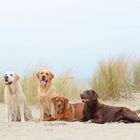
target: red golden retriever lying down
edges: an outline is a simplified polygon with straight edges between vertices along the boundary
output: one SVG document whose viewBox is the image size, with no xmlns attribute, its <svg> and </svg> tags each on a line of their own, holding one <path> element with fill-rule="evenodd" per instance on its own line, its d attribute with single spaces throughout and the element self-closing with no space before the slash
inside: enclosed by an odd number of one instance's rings
<svg viewBox="0 0 140 140">
<path fill-rule="evenodd" d="M 82 116 L 83 112 L 83 109 L 84 105 L 85 104 L 81 103 L 70 104 L 68 99 L 67 98 L 56 96 L 58 97 L 54 97 L 52 98 L 52 102 L 54 105 L 54 109 L 55 107 L 54 111 L 55 117 L 50 117 L 45 120 L 49 121 L 53 121 L 55 120 L 64 121 L 73 121 L 80 120 L 83 115 Z"/>
</svg>

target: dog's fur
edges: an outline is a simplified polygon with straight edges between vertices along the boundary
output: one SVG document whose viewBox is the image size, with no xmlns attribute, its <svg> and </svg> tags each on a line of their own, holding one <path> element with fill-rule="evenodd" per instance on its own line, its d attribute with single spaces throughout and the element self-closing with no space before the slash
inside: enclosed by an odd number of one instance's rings
<svg viewBox="0 0 140 140">
<path fill-rule="evenodd" d="M 52 85 L 52 80 L 54 77 L 54 76 L 50 71 L 46 70 L 42 70 L 38 72 L 37 71 L 36 76 L 39 82 L 38 91 L 38 99 L 40 106 L 40 120 L 43 120 L 47 118 L 48 117 L 53 116 L 53 111 L 54 113 L 53 109 L 54 109 L 52 102 L 51 104 L 51 98 L 53 98 L 53 97 L 58 95 L 55 91 Z"/>
<path fill-rule="evenodd" d="M 90 121 L 94 123 L 98 123 L 102 124 L 106 122 L 120 122 L 129 123 L 140 122 L 140 117 L 133 111 L 128 108 L 124 107 L 115 107 L 102 104 L 98 101 L 98 94 L 93 90 L 87 90 L 82 94 L 80 95 L 83 102 L 85 103 L 84 108 L 83 115 L 84 113 L 83 119 L 82 117 L 81 121 L 85 121 L 92 120 Z"/>
<path fill-rule="evenodd" d="M 82 103 L 80 103 L 70 104 L 68 99 L 63 97 L 57 96 L 58 97 L 54 97 L 52 98 L 52 102 L 54 105 L 54 109 L 55 109 L 54 111 L 55 117 L 51 117 L 46 120 L 48 121 L 52 121 L 56 120 L 63 121 L 73 121 L 80 120 L 81 116 L 82 118 L 84 104 Z"/>
<path fill-rule="evenodd" d="M 27 106 L 24 93 L 23 94 L 22 88 L 19 82 L 19 77 L 16 73 L 12 72 L 7 72 L 3 75 L 4 85 L 5 85 L 4 92 L 4 97 L 6 105 L 6 122 L 11 121 L 19 121 L 23 122 L 25 121 L 32 120 L 32 116 L 31 112 Z"/>
</svg>

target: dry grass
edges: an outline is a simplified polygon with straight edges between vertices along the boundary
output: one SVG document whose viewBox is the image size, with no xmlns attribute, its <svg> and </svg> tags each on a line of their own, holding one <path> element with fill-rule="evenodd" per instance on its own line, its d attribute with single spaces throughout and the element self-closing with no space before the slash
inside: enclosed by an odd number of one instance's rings
<svg viewBox="0 0 140 140">
<path fill-rule="evenodd" d="M 136 91 L 140 91 L 140 61 L 137 61 L 134 67 L 134 84 L 133 82 L 134 88 Z"/>
<path fill-rule="evenodd" d="M 112 99 L 117 99 L 122 95 L 119 93 L 127 91 L 128 97 L 130 95 L 128 91 L 126 90 L 128 89 L 129 81 L 129 63 L 127 58 L 123 57 L 117 57 L 119 58 L 115 58 L 108 60 L 110 61 L 103 61 L 99 64 L 99 68 L 98 69 L 94 74 L 91 81 L 91 87 L 96 90 L 99 94 L 100 97 L 105 100 L 107 99 L 114 98 Z"/>
<path fill-rule="evenodd" d="M 53 80 L 54 84 L 54 87 L 58 93 L 60 93 L 61 96 L 65 96 L 65 97 L 70 99 L 75 100 L 79 99 L 79 89 L 77 81 L 76 81 L 70 73 L 70 71 L 65 71 L 67 72 L 64 72 L 57 77 Z M 38 103 L 37 98 L 37 92 L 38 82 L 35 76 L 35 73 L 37 72 L 28 72 L 24 74 L 23 78 L 21 78 L 21 83 L 23 88 L 24 94 L 25 92 L 26 98 L 28 103 L 33 105 Z M 3 94 L 4 90 L 3 92 L 4 87 L 1 83 L 0 85 L 0 102 L 3 102 Z"/>
<path fill-rule="evenodd" d="M 118 57 L 116 58 L 111 59 L 108 61 L 103 61 L 100 63 L 98 68 L 96 72 L 94 72 L 92 78 L 91 76 L 91 81 L 88 87 L 91 87 L 98 92 L 100 97 L 104 100 L 114 99 L 118 99 L 123 96 L 126 97 L 131 97 L 131 92 L 134 91 L 140 91 L 140 61 L 136 62 L 135 67 L 133 64 L 133 70 L 131 66 L 132 64 L 129 58 L 123 57 Z M 86 86 L 81 86 L 81 82 L 77 81 L 72 75 L 70 70 L 68 70 L 63 72 L 53 80 L 53 82 L 55 89 L 60 95 L 64 96 L 69 99 L 74 100 L 79 100 L 80 98 L 79 93 L 80 93 L 84 90 Z M 35 72 L 28 72 L 24 74 L 23 78 L 21 78 L 21 83 L 24 91 L 26 95 L 27 101 L 30 104 L 36 104 L 38 103 L 37 98 L 37 92 L 38 82 L 35 76 Z M 0 84 L 0 102 L 4 101 L 3 100 L 3 84 Z"/>
<path fill-rule="evenodd" d="M 67 99 L 75 100 L 80 99 L 79 92 L 80 94 L 80 89 L 78 83 L 71 74 L 70 71 L 67 71 L 62 73 L 55 79 L 54 84 L 54 86 L 56 90 L 60 95 L 69 98 Z"/>
<path fill-rule="evenodd" d="M 72 76 L 69 71 L 65 71 L 67 72 L 64 72 L 54 79 L 53 82 L 55 90 L 62 96 L 66 96 L 65 97 L 73 100 L 76 99 L 76 101 L 79 97 L 78 91 L 79 91 L 77 82 L 76 81 Z M 35 72 L 31 73 L 26 73 L 23 78 L 22 81 L 22 86 L 25 93 L 26 94 L 27 102 L 31 104 L 35 104 L 38 103 L 37 98 L 37 92 L 38 82 L 35 76 Z"/>
<path fill-rule="evenodd" d="M 37 87 L 38 83 L 36 77 L 35 76 L 35 72 L 31 73 L 26 73 L 23 78 L 22 81 L 22 85 L 24 92 L 26 96 L 27 102 L 31 104 L 36 104 L 37 102 Z"/>
</svg>

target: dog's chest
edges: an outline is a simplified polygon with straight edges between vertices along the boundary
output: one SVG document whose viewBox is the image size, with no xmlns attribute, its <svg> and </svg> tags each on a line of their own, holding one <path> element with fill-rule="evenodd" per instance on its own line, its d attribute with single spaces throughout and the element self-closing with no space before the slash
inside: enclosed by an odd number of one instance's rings
<svg viewBox="0 0 140 140">
<path fill-rule="evenodd" d="M 12 93 L 8 91 L 6 92 L 5 93 L 5 101 L 9 104 L 13 104 L 16 105 L 14 104 L 19 104 L 19 100 L 17 95 L 15 94 L 17 93 Z"/>
<path fill-rule="evenodd" d="M 55 93 L 53 90 L 51 90 L 47 92 L 41 92 L 39 88 L 38 93 L 38 99 L 40 103 L 45 102 L 45 103 L 49 103 L 50 105 L 51 101 L 51 98 L 57 95 Z"/>
<path fill-rule="evenodd" d="M 93 108 L 86 107 L 84 112 L 88 120 L 93 119 L 91 118 L 96 118 L 97 113 L 98 114 L 96 110 L 97 109 L 91 109 Z"/>
<path fill-rule="evenodd" d="M 51 101 L 51 97 L 45 93 L 39 93 L 38 96 L 39 101 L 42 102 Z"/>
</svg>

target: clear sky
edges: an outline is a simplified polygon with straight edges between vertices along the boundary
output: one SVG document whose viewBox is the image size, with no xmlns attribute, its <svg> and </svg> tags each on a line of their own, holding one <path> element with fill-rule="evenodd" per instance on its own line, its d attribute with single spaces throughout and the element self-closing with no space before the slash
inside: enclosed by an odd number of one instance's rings
<svg viewBox="0 0 140 140">
<path fill-rule="evenodd" d="M 108 58 L 122 54 L 140 57 L 140 0 L 23 0 L 25 1 L 17 0 L 4 0 L 0 2 L 0 72 L 9 71 L 16 71 L 21 74 L 30 69 L 34 69 L 40 65 L 46 65 L 57 75 L 59 72 L 68 68 L 72 68 L 75 74 L 80 77 L 86 77 L 90 76 L 91 72 L 96 69 L 99 61 Z"/>
</svg>

